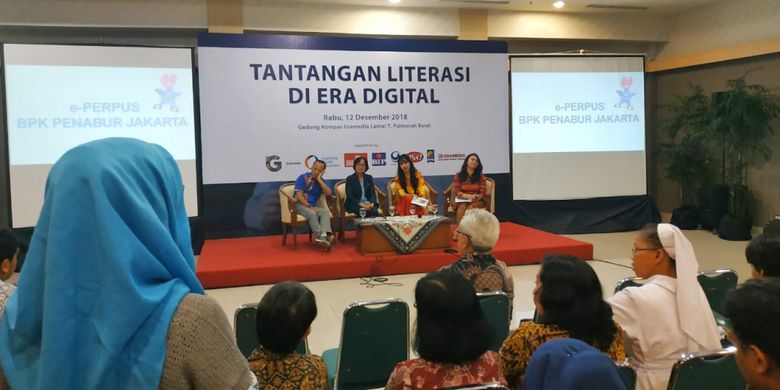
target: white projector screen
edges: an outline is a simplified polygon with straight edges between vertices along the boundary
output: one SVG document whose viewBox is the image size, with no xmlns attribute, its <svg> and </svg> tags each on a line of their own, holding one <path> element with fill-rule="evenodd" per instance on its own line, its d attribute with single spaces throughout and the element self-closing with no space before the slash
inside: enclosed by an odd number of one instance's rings
<svg viewBox="0 0 780 390">
<path fill-rule="evenodd" d="M 644 58 L 640 56 L 511 56 L 512 126 L 512 160 L 513 200 L 558 200 L 646 194 L 645 119 Z"/>
<path fill-rule="evenodd" d="M 36 224 L 43 200 L 45 181 L 51 167 L 63 153 L 77 145 L 97 139 L 112 137 L 132 137 L 163 146 L 173 155 L 179 166 L 185 188 L 185 204 L 189 217 L 198 214 L 196 156 L 191 49 L 167 48 L 3 44 L 6 97 L 12 227 L 30 227 Z"/>
</svg>

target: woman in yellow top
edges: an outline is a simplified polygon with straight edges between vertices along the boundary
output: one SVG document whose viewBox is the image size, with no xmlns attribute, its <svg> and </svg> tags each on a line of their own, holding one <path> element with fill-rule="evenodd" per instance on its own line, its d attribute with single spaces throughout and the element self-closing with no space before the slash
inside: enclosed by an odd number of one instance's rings
<svg viewBox="0 0 780 390">
<path fill-rule="evenodd" d="M 410 157 L 406 154 L 401 154 L 398 159 L 398 165 L 397 174 L 394 179 L 396 199 L 395 205 L 398 215 L 407 215 L 416 214 L 421 215 L 425 214 L 425 209 L 421 207 L 416 207 L 413 213 L 410 206 L 413 196 L 422 197 L 427 197 L 428 193 L 422 174 L 416 170 Z"/>
</svg>

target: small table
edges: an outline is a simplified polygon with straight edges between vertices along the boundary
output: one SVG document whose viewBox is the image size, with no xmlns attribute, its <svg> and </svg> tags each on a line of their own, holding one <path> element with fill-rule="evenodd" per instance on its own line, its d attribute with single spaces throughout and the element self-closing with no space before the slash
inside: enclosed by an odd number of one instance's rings
<svg viewBox="0 0 780 390">
<path fill-rule="evenodd" d="M 369 219 L 357 223 L 357 249 L 360 254 L 371 256 L 381 256 L 413 253 L 438 252 L 451 247 L 451 241 L 450 222 L 449 218 L 437 216 L 425 216 L 421 218 L 414 216 L 394 217 Z M 408 242 L 393 242 L 399 241 L 398 236 L 394 239 L 388 237 L 388 231 L 387 226 L 380 226 L 380 224 L 391 225 L 395 227 L 401 227 L 406 223 L 416 223 L 416 224 L 427 223 L 429 226 L 423 226 L 413 241 L 420 241 L 412 243 L 413 249 L 409 251 Z"/>
</svg>

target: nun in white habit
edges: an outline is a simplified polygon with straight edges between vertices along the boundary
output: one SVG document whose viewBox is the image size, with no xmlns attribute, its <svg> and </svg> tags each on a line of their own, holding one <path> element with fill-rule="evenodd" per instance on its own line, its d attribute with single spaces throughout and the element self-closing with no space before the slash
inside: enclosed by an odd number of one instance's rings
<svg viewBox="0 0 780 390">
<path fill-rule="evenodd" d="M 649 224 L 637 233 L 632 250 L 632 266 L 637 276 L 648 280 L 642 287 L 627 287 L 606 300 L 612 306 L 614 319 L 623 329 L 626 354 L 637 374 L 636 390 L 666 389 L 672 366 L 681 354 L 721 348 L 719 333 L 707 299 L 697 280 L 698 264 L 692 245 L 677 227 L 669 224 Z"/>
</svg>

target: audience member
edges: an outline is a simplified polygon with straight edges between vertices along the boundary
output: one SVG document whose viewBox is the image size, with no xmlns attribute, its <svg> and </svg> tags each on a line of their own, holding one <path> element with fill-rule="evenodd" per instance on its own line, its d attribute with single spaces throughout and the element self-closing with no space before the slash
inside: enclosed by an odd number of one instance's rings
<svg viewBox="0 0 780 390">
<path fill-rule="evenodd" d="M 326 366 L 320 356 L 296 353 L 296 347 L 311 331 L 311 324 L 318 313 L 314 294 L 304 285 L 297 282 L 289 281 L 277 284 L 270 289 L 259 302 L 256 320 L 257 335 L 261 346 L 254 351 L 248 359 L 250 368 L 256 375 L 260 388 L 291 389 L 307 389 L 326 390 L 328 386 Z"/>
<path fill-rule="evenodd" d="M 359 216 L 360 209 L 365 209 L 367 217 L 378 217 L 379 204 L 377 202 L 375 189 L 372 175 L 365 174 L 369 168 L 367 160 L 362 157 L 356 157 L 353 162 L 353 167 L 354 173 L 346 178 L 345 187 L 345 199 L 344 206 L 346 211 Z"/>
<path fill-rule="evenodd" d="M 459 200 L 452 204 L 456 214 L 456 223 L 459 224 L 466 210 L 473 208 L 484 208 L 486 195 L 487 181 L 485 176 L 482 172 L 483 168 L 480 157 L 475 153 L 470 153 L 465 159 L 459 172 L 454 175 L 452 186 L 452 193 L 455 198 Z"/>
<path fill-rule="evenodd" d="M 319 207 L 317 203 L 321 195 L 331 196 L 332 192 L 323 179 L 326 168 L 326 163 L 321 160 L 315 160 L 311 168 L 311 172 L 306 173 L 299 175 L 295 183 L 294 191 L 296 200 L 295 205 L 296 212 L 307 220 L 312 231 L 315 236 L 315 242 L 319 245 L 327 249 L 335 242 L 334 238 L 332 234 L 330 212 L 327 207 Z"/>
<path fill-rule="evenodd" d="M 566 338 L 548 341 L 535 351 L 530 360 L 526 372 L 523 389 L 528 390 L 591 390 L 595 389 L 606 390 L 627 390 L 631 388 L 620 372 L 616 364 L 600 351 L 579 340 Z"/>
<path fill-rule="evenodd" d="M 725 314 L 730 322 L 727 332 L 729 340 L 737 347 L 736 360 L 740 370 L 748 383 L 750 389 L 757 390 L 773 390 L 780 389 L 780 331 L 780 278 L 769 277 L 762 280 L 750 280 L 731 292 L 725 304 Z"/>
<path fill-rule="evenodd" d="M 618 292 L 607 301 L 612 305 L 615 319 L 622 328 L 631 365 L 637 373 L 637 390 L 666 389 L 673 364 L 681 354 L 721 348 L 720 339 L 714 318 L 706 297 L 697 280 L 698 263 L 691 243 L 678 228 L 670 224 L 649 224 L 639 231 L 635 238 L 632 250 L 632 266 L 637 276 L 648 280 L 640 287 L 628 287 Z"/>
<path fill-rule="evenodd" d="M 16 290 L 9 301 L 0 328 L 0 388 L 28 389 L 59 388 L 82 389 L 245 389 L 256 386 L 256 381 L 237 347 L 228 321 L 220 306 L 204 292 L 195 275 L 190 231 L 183 200 L 183 186 L 177 164 L 168 152 L 160 146 L 126 138 L 110 138 L 83 144 L 68 151 L 53 165 L 48 177 L 43 205 Z"/>
<path fill-rule="evenodd" d="M 394 191 L 396 200 L 395 205 L 398 215 L 410 215 L 415 214 L 422 215 L 427 211 L 421 207 L 414 207 L 411 203 L 414 197 L 427 197 L 428 193 L 423 176 L 415 167 L 409 155 L 403 154 L 398 157 L 398 163 L 397 174 L 394 178 L 394 188 L 390 189 Z"/>
<path fill-rule="evenodd" d="M 0 230 L 0 318 L 2 318 L 7 301 L 16 289 L 14 285 L 6 282 L 14 273 L 16 269 L 19 250 L 19 243 L 13 232 L 9 228 L 2 227 Z"/>
<path fill-rule="evenodd" d="M 763 234 L 752 239 L 746 248 L 745 253 L 747 261 L 751 266 L 751 274 L 753 279 L 762 279 L 765 277 L 780 277 L 780 236 Z"/>
<path fill-rule="evenodd" d="M 504 262 L 496 259 L 491 252 L 499 237 L 500 227 L 498 220 L 494 215 L 483 209 L 472 209 L 467 211 L 456 230 L 457 246 L 462 258 L 444 268 L 459 272 L 472 283 L 476 292 L 497 291 L 504 291 L 508 296 L 511 303 L 514 299 L 514 286 L 511 273 Z"/>
<path fill-rule="evenodd" d="M 593 269 L 585 262 L 573 256 L 567 255 L 548 255 L 544 260 L 537 276 L 533 294 L 537 315 L 537 321 L 524 321 L 504 342 L 500 350 L 502 365 L 508 382 L 513 386 L 521 386 L 529 360 L 536 349 L 549 340 L 560 338 L 575 338 L 595 347 L 616 361 L 623 360 L 625 355 L 620 327 L 612 320 L 612 311 L 609 305 L 603 300 L 601 284 Z"/>
<path fill-rule="evenodd" d="M 494 332 L 484 316 L 472 285 L 459 273 L 445 270 L 428 274 L 417 282 L 415 293 L 417 317 L 414 341 L 414 348 L 420 358 L 405 361 L 397 364 L 389 379 L 385 389 L 390 390 L 402 389 L 439 388 L 494 382 L 506 384 L 497 353 L 489 350 L 494 337 Z"/>
</svg>

